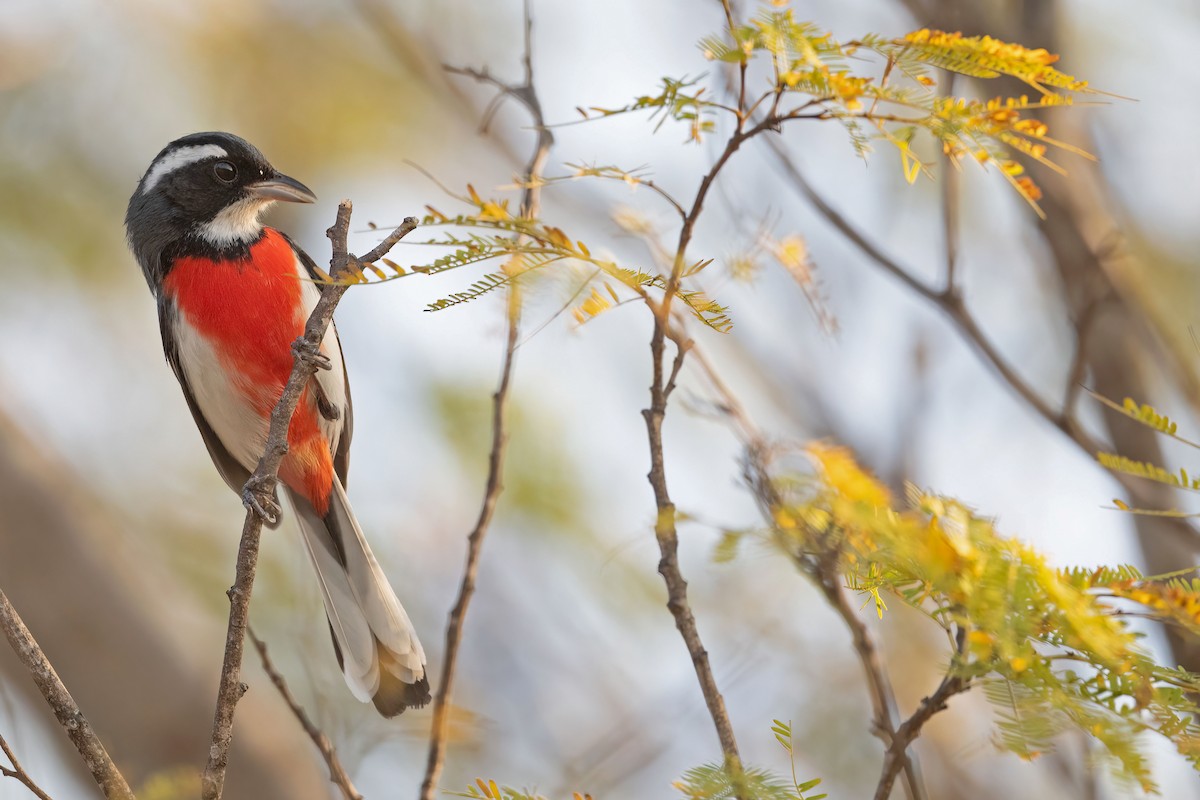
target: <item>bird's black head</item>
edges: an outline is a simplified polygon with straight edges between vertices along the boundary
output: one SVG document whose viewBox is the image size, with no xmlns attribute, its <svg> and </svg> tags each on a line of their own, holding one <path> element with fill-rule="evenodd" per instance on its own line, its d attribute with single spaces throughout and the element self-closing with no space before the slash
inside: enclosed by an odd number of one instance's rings
<svg viewBox="0 0 1200 800">
<path fill-rule="evenodd" d="M 242 252 L 261 235 L 262 227 L 258 220 L 263 209 L 276 200 L 311 203 L 316 196 L 300 182 L 277 171 L 253 145 L 230 133 L 209 132 L 192 134 L 171 142 L 153 160 L 130 199 L 125 221 L 128 242 L 156 295 L 173 255 L 202 255 L 225 257 Z"/>
</svg>

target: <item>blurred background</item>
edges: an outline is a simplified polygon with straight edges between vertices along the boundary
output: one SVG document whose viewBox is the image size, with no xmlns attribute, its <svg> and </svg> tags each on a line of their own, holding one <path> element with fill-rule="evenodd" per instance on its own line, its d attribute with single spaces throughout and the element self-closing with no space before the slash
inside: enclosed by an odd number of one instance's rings
<svg viewBox="0 0 1200 800">
<path fill-rule="evenodd" d="M 208 0 L 180 5 L 140 0 L 5 0 L 0 9 L 0 581 L 132 783 L 203 765 L 243 508 L 214 471 L 161 352 L 153 302 L 122 238 L 125 202 L 148 163 L 167 141 L 199 129 L 237 132 L 320 195 L 318 205 L 274 210 L 270 218 L 323 263 L 336 201 L 355 200 L 354 251 L 378 241 L 366 222 L 390 226 L 430 205 L 459 210 L 410 160 L 455 190 L 471 182 L 485 195 L 511 183 L 533 143 L 526 116 L 510 103 L 480 132 L 490 92 L 442 73 L 441 64 L 489 68 L 502 79 L 520 79 L 521 5 L 517 0 Z M 477 775 L 559 796 L 584 790 L 599 798 L 670 798 L 672 779 L 720 752 L 659 578 L 642 408 L 648 403 L 650 318 L 633 304 L 579 326 L 562 308 L 578 275 L 536 285 L 517 362 L 507 488 L 487 543 L 462 653 L 444 788 L 461 789 Z M 762 143 L 738 154 L 709 200 L 691 255 L 719 260 L 705 275 L 710 293 L 731 307 L 732 334 L 694 333 L 772 439 L 837 438 L 894 486 L 910 480 L 964 500 L 1063 564 L 1131 563 L 1155 573 L 1196 564 L 1196 535 L 1183 523 L 1143 521 L 1107 510 L 1113 497 L 1174 508 L 1185 498 L 1125 491 L 1079 446 L 992 371 L 943 313 L 884 273 L 806 201 Z M 967 303 L 988 337 L 1050 408 L 1060 409 L 1078 349 L 1082 381 L 1108 395 L 1151 401 L 1194 435 L 1199 428 L 1192 325 L 1200 169 L 1189 144 L 1197 113 L 1179 90 L 1198 84 L 1200 9 L 1185 0 L 796 1 L 796 13 L 847 41 L 870 31 L 895 37 L 924 25 L 996 36 L 1065 54 L 1061 69 L 1130 99 L 1056 115 L 1051 133 L 1099 155 L 1098 165 L 1066 155 L 1071 181 L 1042 176 L 1044 224 L 997 175 L 967 168 L 958 181 L 959 263 Z M 352 502 L 435 664 L 484 484 L 492 393 L 504 343 L 501 295 L 430 315 L 423 307 L 477 279 L 458 271 L 350 291 L 337 316 L 356 403 Z M 712 560 L 720 528 L 757 525 L 757 509 L 741 485 L 738 441 L 704 410 L 713 399 L 697 373 L 686 368 L 666 428 L 668 478 L 678 507 L 696 519 L 682 528 L 682 567 L 747 762 L 788 772 L 769 721 L 794 722 L 799 772 L 839 799 L 873 792 L 883 749 L 869 733 L 869 704 L 846 631 L 783 557 L 749 547 L 728 565 Z M 719 75 L 694 45 L 724 25 L 718 2 L 533 2 L 535 81 L 548 122 L 577 120 L 576 105 L 616 107 L 655 90 L 662 75 Z M 350 697 L 334 663 L 314 581 L 291 526 L 267 533 L 251 619 L 298 696 L 332 737 L 365 797 L 415 796 L 425 762 L 428 709 L 386 723 Z M 865 168 L 836 124 L 790 129 L 781 141 L 810 184 L 892 258 L 936 284 L 945 259 L 941 182 L 904 183 L 895 154 L 881 147 Z M 1136 794 L 1088 765 L 1089 743 L 1073 740 L 1031 765 L 994 750 L 987 704 L 968 695 L 930 724 L 918 748 L 933 797 L 1126 797 Z M 240 707 L 227 798 L 330 797 L 322 764 L 248 652 L 249 693 Z M 581 162 L 648 167 L 667 191 L 690 198 L 721 140 L 684 146 L 685 129 L 630 117 L 558 128 L 549 174 Z M 96 795 L 8 648 L 0 648 L 0 731 L 55 800 Z M 546 190 L 543 216 L 625 264 L 647 265 L 647 250 L 613 221 L 634 213 L 673 236 L 671 213 L 647 192 L 583 181 Z M 945 655 L 932 627 L 899 611 L 878 625 L 904 712 L 932 689 Z M 749 278 L 728 269 L 762 234 L 804 236 L 833 334 L 786 271 L 764 262 Z M 1086 430 L 1134 458 L 1185 459 L 1082 399 L 1078 413 Z M 1146 741 L 1167 798 L 1196 797 L 1200 784 L 1171 749 Z M 1200 667 L 1194 646 L 1147 631 L 1163 660 Z M 424 264 L 429 251 L 401 245 L 396 261 Z M 0 799 L 28 796 L 15 781 L 0 781 Z"/>
</svg>

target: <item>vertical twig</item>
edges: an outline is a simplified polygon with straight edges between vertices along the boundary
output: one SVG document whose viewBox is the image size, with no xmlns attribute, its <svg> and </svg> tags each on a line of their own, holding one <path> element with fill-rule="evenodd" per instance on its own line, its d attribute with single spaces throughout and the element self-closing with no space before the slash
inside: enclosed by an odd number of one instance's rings
<svg viewBox="0 0 1200 800">
<path fill-rule="evenodd" d="M 248 506 L 238 551 L 235 582 L 229 591 L 230 611 L 223 662 L 208 760 L 203 774 L 201 790 L 203 800 L 218 800 L 223 789 L 236 705 L 248 688 L 240 679 L 251 594 L 258 556 L 263 518 L 250 505 L 250 497 L 262 501 L 273 496 L 281 462 L 287 452 L 288 427 L 304 387 L 316 372 L 316 363 L 302 356 L 300 347 L 319 348 L 337 305 L 350 284 L 333 283 L 325 286 L 306 324 L 304 335 L 293 347 L 295 359 L 293 369 L 278 401 L 272 411 L 266 449 L 244 491 Z M 356 259 L 347 252 L 347 238 L 352 205 L 348 199 L 339 204 L 335 224 L 327 231 L 333 250 L 330 274 L 336 282 Z M 417 226 L 416 219 L 410 217 L 362 260 L 373 261 L 381 257 L 384 244 L 389 247 Z"/>
<path fill-rule="evenodd" d="M 484 496 L 476 523 L 468 537 L 467 554 L 457 599 L 449 615 L 446 631 L 443 664 L 438 688 L 434 698 L 427 765 L 420 791 L 420 800 L 433 800 L 436 794 L 446 755 L 450 700 L 466 614 L 474 591 L 483 540 L 490 525 L 499 496 L 503 489 L 502 478 L 507 439 L 506 408 L 515 355 L 519 339 L 520 304 L 518 276 L 514 276 L 508 290 L 507 329 L 505 347 L 498 387 L 492 398 L 492 441 Z M 501 98 L 511 96 L 524 104 L 532 117 L 537 136 L 534 152 L 525 169 L 521 216 L 527 219 L 537 218 L 541 199 L 539 181 L 553 143 L 553 136 L 545 125 L 533 82 L 532 51 L 532 21 L 527 0 L 524 7 L 524 83 L 517 87 L 498 81 L 483 71 L 446 67 L 450 73 L 466 75 L 499 88 Z"/>
<path fill-rule="evenodd" d="M 957 282 L 959 222 L 960 184 L 959 165 L 953 156 L 947 155 L 945 159 L 945 169 L 941 185 L 942 191 L 941 199 L 945 261 L 945 283 L 942 294 L 950 298 L 959 292 Z M 945 80 L 945 94 L 953 96 L 955 91 L 956 73 L 950 72 Z"/>
<path fill-rule="evenodd" d="M 346 800 L 363 800 L 362 796 L 354 786 L 338 757 L 334 746 L 326 734 L 315 725 L 304 709 L 295 698 L 282 675 L 275 667 L 269 656 L 267 646 L 254 632 L 252 627 L 248 626 L 247 632 L 259 654 L 263 668 L 285 702 L 323 757 L 330 772 L 330 779 L 339 789 Z"/>
<path fill-rule="evenodd" d="M 663 300 L 658 305 L 646 297 L 654 316 L 654 327 L 650 343 L 652 370 L 649 408 L 642 411 L 647 430 L 651 466 L 647 478 L 653 490 L 657 510 L 655 532 L 660 551 L 659 571 L 667 588 L 669 609 L 691 657 L 698 680 L 738 797 L 742 797 L 741 782 L 743 769 L 732 724 L 722 695 L 717 684 L 687 596 L 687 584 L 679 567 L 676 510 L 668 489 L 665 470 L 662 431 L 668 401 L 691 343 L 681 334 L 672 337 L 677 350 L 669 376 L 665 376 L 665 342 L 670 332 L 671 305 L 680 283 L 687 260 L 686 252 L 708 194 L 721 170 L 746 140 L 779 125 L 773 115 L 747 130 L 746 117 L 739 105 L 735 129 L 722 152 L 702 179 L 691 207 L 684 216 L 670 274 L 665 283 Z M 731 28 L 734 21 L 729 6 L 724 3 Z"/>
<path fill-rule="evenodd" d="M 83 759 L 93 778 L 109 800 L 135 800 L 132 791 L 47 658 L 5 594 L 0 590 L 0 624 L 12 648 L 31 676 L 59 722 Z M 5 743 L 4 751 L 17 771 L 22 771 Z"/>
</svg>

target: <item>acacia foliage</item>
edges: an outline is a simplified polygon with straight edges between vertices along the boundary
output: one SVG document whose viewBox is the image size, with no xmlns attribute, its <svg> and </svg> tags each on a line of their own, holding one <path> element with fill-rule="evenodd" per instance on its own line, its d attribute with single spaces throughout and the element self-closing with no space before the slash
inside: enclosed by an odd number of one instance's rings
<svg viewBox="0 0 1200 800">
<path fill-rule="evenodd" d="M 1147 792 L 1156 788 L 1140 744 L 1144 733 L 1165 737 L 1200 770 L 1200 727 L 1196 721 L 1200 676 L 1159 664 L 1127 623 L 1131 609 L 1156 621 L 1199 628 L 1200 599 L 1189 582 L 1161 583 L 1177 576 L 1145 577 L 1130 566 L 1055 569 L 1037 549 L 999 533 L 994 522 L 957 501 L 910 486 L 901 502 L 840 447 L 815 442 L 804 450 L 814 465 L 812 472 L 787 470 L 764 476 L 755 493 L 768 499 L 772 526 L 761 534 L 775 547 L 796 559 L 835 563 L 850 588 L 867 596 L 882 619 L 892 598 L 915 608 L 946 633 L 950 658 L 947 674 L 961 679 L 964 687 L 979 684 L 996 709 L 996 744 L 1029 760 L 1052 750 L 1056 735 L 1073 728 L 1098 741 L 1120 775 L 1135 781 Z"/>
</svg>

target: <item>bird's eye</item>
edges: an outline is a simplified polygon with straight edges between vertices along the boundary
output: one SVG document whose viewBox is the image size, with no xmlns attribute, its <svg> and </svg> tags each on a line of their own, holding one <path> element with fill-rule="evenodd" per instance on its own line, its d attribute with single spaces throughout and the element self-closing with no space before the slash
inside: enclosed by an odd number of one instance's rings
<svg viewBox="0 0 1200 800">
<path fill-rule="evenodd" d="M 216 177 L 223 183 L 232 183 L 237 179 L 238 171 L 235 165 L 227 161 L 219 161 L 214 164 L 213 170 Z"/>
</svg>

